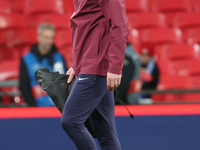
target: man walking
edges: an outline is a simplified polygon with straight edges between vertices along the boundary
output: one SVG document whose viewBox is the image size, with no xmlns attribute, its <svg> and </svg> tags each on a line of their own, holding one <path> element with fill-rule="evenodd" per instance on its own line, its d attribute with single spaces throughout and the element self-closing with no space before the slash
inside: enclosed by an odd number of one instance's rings
<svg viewBox="0 0 200 150">
<path fill-rule="evenodd" d="M 78 150 L 97 150 L 94 140 L 84 125 L 84 122 L 89 118 L 95 135 L 99 142 L 102 150 L 121 150 L 121 148 L 116 131 L 114 113 L 114 96 L 113 91 L 120 85 L 122 70 L 124 59 L 124 53 L 126 46 L 127 38 L 129 34 L 128 21 L 126 14 L 125 5 L 125 0 L 74 0 L 75 11 L 71 17 L 73 57 L 73 64 L 66 74 L 70 75 L 68 82 L 69 84 L 75 75 L 77 77 L 76 81 L 69 96 L 64 108 L 61 120 L 62 126 L 65 131 L 74 143 Z"/>
</svg>

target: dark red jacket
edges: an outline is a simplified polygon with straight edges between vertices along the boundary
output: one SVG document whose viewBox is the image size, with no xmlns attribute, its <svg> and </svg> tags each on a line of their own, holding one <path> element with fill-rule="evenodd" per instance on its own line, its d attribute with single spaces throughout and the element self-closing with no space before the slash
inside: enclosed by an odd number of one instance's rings
<svg viewBox="0 0 200 150">
<path fill-rule="evenodd" d="M 91 74 L 107 76 L 107 72 L 118 74 L 122 74 L 122 70 L 124 59 L 124 54 L 126 46 L 127 38 L 129 34 L 130 30 L 128 28 L 128 20 L 126 14 L 125 4 L 125 0 L 74 0 L 75 11 L 71 17 L 72 39 L 72 47 L 73 63 L 72 67 L 77 75 L 80 74 Z"/>
</svg>

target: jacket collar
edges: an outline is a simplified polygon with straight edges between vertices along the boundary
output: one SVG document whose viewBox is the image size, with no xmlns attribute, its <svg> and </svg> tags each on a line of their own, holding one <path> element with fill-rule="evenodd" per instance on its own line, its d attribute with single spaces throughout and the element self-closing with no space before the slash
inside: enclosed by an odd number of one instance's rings
<svg viewBox="0 0 200 150">
<path fill-rule="evenodd" d="M 50 51 L 47 55 L 41 55 L 38 48 L 38 44 L 36 44 L 32 46 L 30 52 L 31 52 L 40 60 L 38 61 L 42 61 L 42 59 L 47 58 L 52 58 L 53 53 L 57 52 L 58 51 L 56 47 L 54 46 L 56 45 L 53 45 Z"/>
</svg>

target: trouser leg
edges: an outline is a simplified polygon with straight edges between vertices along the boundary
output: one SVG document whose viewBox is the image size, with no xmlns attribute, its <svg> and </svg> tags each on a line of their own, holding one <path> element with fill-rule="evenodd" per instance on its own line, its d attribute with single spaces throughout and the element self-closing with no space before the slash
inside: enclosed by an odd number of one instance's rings
<svg viewBox="0 0 200 150">
<path fill-rule="evenodd" d="M 105 94 L 107 90 L 106 81 L 106 77 L 93 75 L 81 74 L 80 74 L 77 79 L 74 85 L 66 103 L 64 107 L 64 108 L 61 120 L 62 127 L 74 143 L 76 146 L 78 150 L 97 150 L 95 142 L 93 138 L 84 125 L 84 123 L 89 117 L 93 111 L 97 106 Z"/>
<path fill-rule="evenodd" d="M 102 150 L 121 150 L 121 148 L 120 144 L 116 130 L 115 124 L 114 107 L 114 96 L 113 92 L 109 91 L 108 90 L 102 99 L 89 118 L 93 128 L 94 133 L 98 140 L 100 144 Z"/>
</svg>

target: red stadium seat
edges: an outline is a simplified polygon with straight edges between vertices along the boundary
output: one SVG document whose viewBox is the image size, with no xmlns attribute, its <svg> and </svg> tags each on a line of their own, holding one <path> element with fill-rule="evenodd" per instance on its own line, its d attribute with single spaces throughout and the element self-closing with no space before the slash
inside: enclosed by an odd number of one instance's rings
<svg viewBox="0 0 200 150">
<path fill-rule="evenodd" d="M 157 87 L 158 90 L 176 89 L 189 89 L 194 88 L 193 82 L 192 81 L 190 77 L 188 76 L 181 76 L 177 75 L 173 76 L 168 76 L 164 75 L 166 76 L 161 76 L 160 79 L 159 85 Z"/>
<path fill-rule="evenodd" d="M 200 89 L 200 76 L 199 75 L 195 75 L 191 77 L 191 79 L 193 83 L 195 89 Z"/>
<path fill-rule="evenodd" d="M 196 11 L 200 11 L 200 1 L 198 0 L 191 0 L 191 1 L 194 11 L 198 12 Z"/>
<path fill-rule="evenodd" d="M 59 49 L 59 51 L 62 55 L 64 57 L 65 61 L 67 64 L 67 68 L 73 67 L 72 66 L 72 47 L 70 46 L 68 46 L 62 49 Z"/>
<path fill-rule="evenodd" d="M 197 88 L 197 87 L 194 83 L 193 78 L 192 78 L 189 76 L 180 76 L 176 75 L 178 76 L 161 76 L 160 81 L 160 82 L 157 88 L 160 90 L 177 89 L 192 89 Z M 178 94 L 162 94 L 161 100 L 159 97 L 154 96 L 153 98 L 157 97 L 156 98 L 157 102 L 158 101 L 162 100 L 166 102 L 174 102 L 181 101 L 194 102 L 198 102 L 200 97 L 200 95 L 196 93 L 182 93 Z M 199 85 L 198 83 L 198 88 L 200 87 Z"/>
<path fill-rule="evenodd" d="M 158 66 L 160 74 L 160 76 L 167 75 L 176 75 L 176 71 L 174 67 L 173 62 L 169 60 L 157 60 L 156 63 Z"/>
<path fill-rule="evenodd" d="M 200 67 L 195 67 L 200 64 L 200 60 L 192 59 L 190 60 L 186 60 L 178 61 L 174 62 L 174 65 L 177 70 L 178 70 L 178 74 L 181 75 L 185 75 L 196 76 L 200 76 Z"/>
<path fill-rule="evenodd" d="M 164 13 L 164 14 L 166 18 L 166 22 L 168 26 L 172 26 L 173 22 L 173 20 L 176 14 L 182 12 L 187 12 L 192 10 L 192 5 L 190 1 L 191 0 L 174 0 L 176 1 L 172 0 L 150 0 L 150 3 L 151 11 L 156 12 L 154 11 L 159 12 L 157 11 Z"/>
<path fill-rule="evenodd" d="M 199 45 L 195 44 L 189 44 L 191 45 L 185 44 L 169 44 L 167 45 L 156 46 L 155 48 L 155 52 L 154 53 L 158 58 L 160 60 L 175 60 L 192 59 L 199 59 L 200 57 L 200 49 Z"/>
<path fill-rule="evenodd" d="M 12 6 L 14 11 L 21 13 L 23 13 L 23 9 L 25 1 L 26 0 L 11 0 Z"/>
<path fill-rule="evenodd" d="M 63 0 L 65 10 L 67 11 L 65 12 L 72 12 L 70 13 L 74 12 L 74 7 L 73 0 Z"/>
<path fill-rule="evenodd" d="M 1 13 L 5 14 L 9 14 L 12 13 L 12 9 L 11 2 L 8 0 L 0 0 L 0 13 L 3 14 Z"/>
<path fill-rule="evenodd" d="M 132 29 L 129 35 L 128 40 L 131 45 L 133 45 L 137 53 L 138 52 L 140 51 L 140 47 L 139 34 L 138 30 L 134 29 Z"/>
<path fill-rule="evenodd" d="M 192 80 L 190 76 L 180 76 L 176 75 L 174 76 L 161 76 L 160 79 L 159 85 L 157 87 L 158 90 L 162 90 L 177 89 L 193 89 L 194 87 Z M 192 100 L 194 97 L 196 102 L 196 95 L 194 94 L 192 94 L 192 98 L 191 96 L 189 100 L 187 94 L 162 94 L 163 97 L 161 98 L 166 102 L 170 102 L 183 101 Z M 157 100 L 158 102 L 158 99 Z"/>
<path fill-rule="evenodd" d="M 25 15 L 31 15 L 45 13 L 53 13 L 62 14 L 64 13 L 64 9 L 63 2 L 62 0 L 47 0 L 49 1 L 45 0 L 26 0 L 25 3 L 24 7 L 24 11 Z"/>
<path fill-rule="evenodd" d="M 17 60 L 6 60 L 4 61 L 0 61 L 0 81 L 4 81 L 8 79 L 17 79 L 19 74 L 19 61 Z"/>
<path fill-rule="evenodd" d="M 3 33 L 2 32 L 1 30 L 0 35 L 0 46 L 5 46 L 6 39 Z"/>
<path fill-rule="evenodd" d="M 183 94 L 185 93 L 182 93 L 178 94 L 165 94 L 164 97 L 165 104 L 166 102 L 171 103 L 181 103 L 179 102 L 184 103 L 192 103 L 196 102 L 195 103 L 199 102 L 199 100 L 200 94 L 196 93 L 192 94 L 194 93 L 189 93 Z"/>
<path fill-rule="evenodd" d="M 152 29 L 144 30 L 140 31 L 140 36 L 142 47 L 144 47 L 152 50 L 154 47 L 154 46 L 163 44 L 176 43 L 181 43 L 182 41 L 182 34 L 181 30 L 177 29 L 166 28 L 164 29 Z"/>
<path fill-rule="evenodd" d="M 62 49 L 68 46 L 71 46 L 71 30 L 67 29 L 69 30 L 60 30 L 56 32 L 55 38 L 55 42 L 56 46 L 60 49 Z"/>
<path fill-rule="evenodd" d="M 167 12 L 171 12 L 184 11 L 188 12 L 186 11 L 191 11 L 192 9 L 192 5 L 190 1 L 191 0 L 150 0 L 150 6 L 152 11 L 161 11 L 166 13 Z"/>
<path fill-rule="evenodd" d="M 16 13 L 18 12 L 22 13 L 24 0 L 0 0 L 0 13 L 3 14 L 1 13 L 6 14 Z"/>
<path fill-rule="evenodd" d="M 152 94 L 151 96 L 151 100 L 152 98 L 154 105 L 156 103 L 160 103 L 164 101 L 165 100 L 164 97 L 166 95 L 162 94 Z"/>
<path fill-rule="evenodd" d="M 183 38 L 185 42 L 189 44 L 193 43 L 197 43 L 200 44 L 200 26 L 199 28 L 195 28 L 187 29 L 183 31 Z"/>
<path fill-rule="evenodd" d="M 173 12 L 169 13 L 171 12 L 167 13 L 164 13 L 166 19 L 166 23 L 169 27 L 173 27 L 174 17 L 175 19 L 175 16 L 179 13 Z"/>
<path fill-rule="evenodd" d="M 194 12 L 196 13 L 192 12 L 194 13 L 180 13 L 175 16 L 173 24 L 175 28 L 176 27 L 183 29 L 194 27 L 200 27 L 200 19 L 196 19 L 199 18 L 200 18 L 200 12 Z"/>
<path fill-rule="evenodd" d="M 0 62 L 6 60 L 19 60 L 20 59 L 20 55 L 16 48 L 10 49 L 4 47 L 0 47 Z"/>
<path fill-rule="evenodd" d="M 23 28 L 25 29 L 17 30 L 11 30 L 5 31 L 3 32 L 5 39 L 6 37 L 5 43 L 7 47 L 23 46 L 35 44 L 37 41 L 37 33 L 36 28 L 32 28 L 28 29 L 29 28 Z"/>
<path fill-rule="evenodd" d="M 162 28 L 166 27 L 165 16 L 163 14 L 159 13 L 140 13 L 134 14 L 136 13 L 132 13 L 128 14 L 128 17 L 131 28 L 143 29 L 146 28 Z"/>
<path fill-rule="evenodd" d="M 23 98 L 21 97 L 23 96 L 9 96 L 5 95 L 1 97 L 2 101 L 2 103 L 1 101 L 3 107 L 7 107 L 12 106 L 12 108 L 15 104 L 15 107 L 20 106 L 27 106 L 25 103 Z M 0 91 L 3 92 L 15 92 L 19 91 L 18 87 L 2 87 L 1 89 L 0 87 Z"/>
<path fill-rule="evenodd" d="M 196 102 L 197 103 L 198 102 L 199 104 L 200 100 L 200 94 L 198 93 L 188 93 L 186 94 L 182 94 L 181 100 L 186 101 L 189 103 L 190 102 Z"/>
<path fill-rule="evenodd" d="M 8 14 L 10 15 L 6 14 L 0 14 L 0 29 L 9 29 L 20 28 L 24 28 L 25 26 L 25 20 L 23 16 L 18 14 Z"/>
<path fill-rule="evenodd" d="M 179 102 L 184 103 L 184 102 L 187 103 L 192 103 L 196 102 L 195 103 L 199 102 L 200 98 L 200 94 L 198 93 L 189 93 L 185 94 L 181 93 L 179 94 L 153 94 L 152 97 L 154 104 L 167 103 L 181 103 Z"/>
<path fill-rule="evenodd" d="M 35 15 L 28 18 L 28 26 L 32 27 L 36 27 L 40 24 L 44 23 L 48 23 L 52 24 L 57 28 L 55 29 L 64 28 L 70 28 L 70 15 L 64 14 L 66 15 L 54 14 L 47 14 L 43 15 Z"/>
<path fill-rule="evenodd" d="M 149 11 L 148 0 L 127 0 L 125 1 L 126 5 L 126 9 L 127 13 L 134 12 L 148 12 Z"/>
<path fill-rule="evenodd" d="M 181 104 L 184 100 L 183 99 L 183 94 L 153 94 L 152 97 L 154 104 L 166 103 L 164 104 L 168 103 L 170 104 L 173 103 L 180 103 L 181 101 Z"/>
<path fill-rule="evenodd" d="M 19 61 L 17 60 L 7 60 L 3 61 L 0 61 L 0 82 L 3 81 L 17 79 L 19 78 Z M 11 102 L 19 104 L 25 103 L 24 102 L 21 96 L 11 96 L 13 97 L 5 96 L 1 96 L 3 105 L 8 106 Z M 18 88 L 16 87 L 2 87 L 1 89 L 0 87 L 0 91 L 3 92 L 18 91 Z"/>
<path fill-rule="evenodd" d="M 30 51 L 31 47 L 31 45 L 27 46 L 26 46 L 22 48 L 21 52 L 21 56 L 25 55 Z"/>
</svg>

